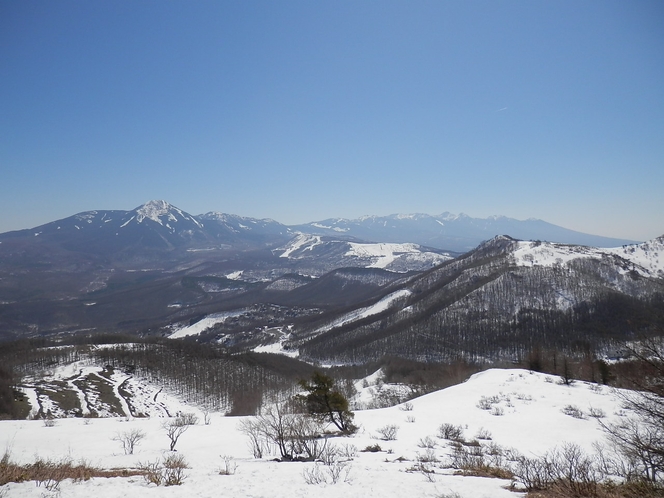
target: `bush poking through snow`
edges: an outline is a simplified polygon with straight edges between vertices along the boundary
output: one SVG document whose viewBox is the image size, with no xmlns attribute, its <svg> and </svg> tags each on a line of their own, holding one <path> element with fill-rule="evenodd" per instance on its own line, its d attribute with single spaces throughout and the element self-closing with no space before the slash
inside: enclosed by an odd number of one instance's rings
<svg viewBox="0 0 664 498">
<path fill-rule="evenodd" d="M 362 450 L 360 451 L 365 452 L 371 452 L 373 453 L 382 451 L 382 449 L 379 444 L 376 444 L 367 446 Z"/>
<path fill-rule="evenodd" d="M 394 424 L 389 424 L 384 426 L 377 429 L 377 431 L 381 439 L 385 441 L 392 441 L 397 439 L 398 429 L 399 431 L 399 426 Z"/>
<path fill-rule="evenodd" d="M 162 424 L 162 428 L 165 430 L 170 442 L 169 451 L 175 451 L 175 447 L 179 439 L 184 432 L 188 429 L 191 424 L 186 423 L 186 420 L 181 417 L 176 417 L 175 419 L 171 419 L 166 421 Z"/>
<path fill-rule="evenodd" d="M 402 411 L 404 411 L 408 412 L 413 410 L 413 404 L 410 402 L 405 402 L 398 408 Z"/>
<path fill-rule="evenodd" d="M 456 425 L 448 423 L 442 423 L 438 430 L 438 438 L 445 439 L 455 441 L 463 441 L 463 429 L 460 425 Z"/>
<path fill-rule="evenodd" d="M 500 416 L 504 415 L 504 411 L 502 407 L 498 406 L 495 406 L 491 409 L 490 413 L 491 415 L 496 416 Z"/>
<path fill-rule="evenodd" d="M 338 456 L 342 453 L 339 449 L 333 446 L 328 446 L 323 455 L 321 455 L 321 461 L 316 461 L 312 467 L 304 467 L 303 474 L 304 479 L 307 484 L 336 484 L 341 481 L 349 482 L 350 478 L 349 475 L 352 466 L 349 461 L 344 461 L 338 460 Z"/>
<path fill-rule="evenodd" d="M 125 455 L 132 455 L 136 446 L 140 441 L 146 437 L 145 433 L 139 429 L 132 429 L 122 433 L 118 433 L 111 439 L 120 443 L 123 449 Z"/>
<path fill-rule="evenodd" d="M 313 461 L 319 459 L 326 449 L 328 439 L 321 437 L 324 427 L 323 421 L 303 414 L 286 413 L 284 406 L 276 405 L 268 408 L 254 420 L 247 419 L 240 423 L 239 430 L 249 437 L 252 453 L 255 458 L 261 458 L 267 449 L 276 447 L 282 460 L 290 461 L 295 460 Z"/>
<path fill-rule="evenodd" d="M 422 474 L 428 482 L 435 483 L 435 469 L 430 465 L 426 462 L 420 460 L 414 465 L 405 470 L 408 472 L 416 472 Z"/>
<path fill-rule="evenodd" d="M 159 459 L 154 462 L 139 463 L 139 468 L 144 474 L 144 478 L 148 483 L 152 483 L 158 486 L 162 485 L 167 486 L 182 485 L 187 476 L 185 471 L 189 468 L 184 455 L 172 453 L 163 457 L 163 463 Z"/>
<path fill-rule="evenodd" d="M 561 409 L 561 411 L 565 414 L 574 418 L 581 419 L 585 419 L 585 416 L 582 410 L 578 407 L 570 404 Z"/>
<path fill-rule="evenodd" d="M 199 419 L 197 415 L 193 413 L 180 413 L 176 418 L 180 420 L 180 422 L 184 425 L 195 425 L 197 424 Z"/>
<path fill-rule="evenodd" d="M 437 442 L 432 438 L 429 436 L 425 436 L 427 437 L 421 438 L 418 442 L 418 447 L 428 449 L 432 449 L 436 447 L 437 446 Z"/>
<path fill-rule="evenodd" d="M 434 450 L 428 447 L 423 453 L 417 453 L 417 461 L 421 463 L 435 463 L 439 461 Z"/>
<path fill-rule="evenodd" d="M 604 418 L 607 414 L 602 409 L 590 407 L 588 412 L 588 416 L 598 419 Z"/>
<path fill-rule="evenodd" d="M 223 463 L 219 471 L 219 475 L 234 475 L 237 469 L 237 464 L 233 458 L 233 457 L 226 455 L 222 456 Z"/>
<path fill-rule="evenodd" d="M 43 418 L 43 423 L 44 427 L 53 427 L 56 425 L 56 421 L 54 417 L 50 414 L 44 417 Z"/>
<path fill-rule="evenodd" d="M 491 432 L 486 429 L 482 427 L 478 431 L 477 436 L 476 434 L 476 439 L 481 440 L 491 440 L 492 438 Z"/>
</svg>

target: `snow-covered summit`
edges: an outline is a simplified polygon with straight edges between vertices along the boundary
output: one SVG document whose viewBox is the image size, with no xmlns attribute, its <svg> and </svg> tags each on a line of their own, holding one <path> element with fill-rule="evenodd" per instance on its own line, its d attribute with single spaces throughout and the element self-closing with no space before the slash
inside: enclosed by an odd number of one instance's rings
<svg viewBox="0 0 664 498">
<path fill-rule="evenodd" d="M 198 227 L 202 226 L 195 218 L 163 200 L 152 200 L 135 209 L 136 214 L 135 219 L 137 223 L 141 223 L 145 220 L 150 220 L 162 225 L 166 225 L 170 222 L 177 222 L 182 219 L 194 222 Z"/>
<path fill-rule="evenodd" d="M 516 264 L 520 266 L 549 266 L 562 265 L 574 260 L 584 258 L 590 258 L 599 260 L 609 258 L 618 258 L 623 261 L 618 262 L 625 272 L 634 271 L 643 276 L 655 278 L 664 278 L 664 236 L 647 242 L 614 248 L 597 248 L 582 246 L 551 243 L 545 242 L 519 241 L 513 254 Z"/>
</svg>

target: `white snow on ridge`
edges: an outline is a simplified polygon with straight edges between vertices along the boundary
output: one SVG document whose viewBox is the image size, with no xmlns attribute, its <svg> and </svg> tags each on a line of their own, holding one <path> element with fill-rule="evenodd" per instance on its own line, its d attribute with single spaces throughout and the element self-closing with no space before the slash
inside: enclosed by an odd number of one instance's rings
<svg viewBox="0 0 664 498">
<path fill-rule="evenodd" d="M 431 252 L 424 252 L 419 244 L 407 243 L 355 243 L 351 242 L 349 251 L 344 254 L 348 257 L 371 258 L 376 258 L 368 268 L 386 268 L 391 264 L 401 257 L 407 255 L 411 257 L 420 257 L 432 260 L 434 264 L 441 263 L 451 258 Z"/>
<path fill-rule="evenodd" d="M 316 330 L 315 333 L 324 332 L 343 325 L 352 322 L 380 313 L 386 310 L 391 306 L 393 302 L 399 299 L 404 298 L 412 294 L 410 290 L 406 289 L 402 289 L 386 296 L 371 306 L 366 307 L 355 310 L 346 314 L 334 321 Z"/>
<path fill-rule="evenodd" d="M 229 318 L 242 315 L 245 311 L 232 311 L 230 312 L 222 312 L 209 315 L 197 322 L 191 325 L 182 327 L 178 329 L 168 337 L 174 339 L 194 335 L 198 335 L 218 323 L 222 323 Z"/>
<path fill-rule="evenodd" d="M 606 251 L 624 258 L 641 267 L 651 274 L 664 278 L 664 238 L 662 237 L 643 243 L 608 249 Z"/>
<path fill-rule="evenodd" d="M 304 250 L 311 250 L 317 245 L 322 244 L 321 237 L 304 234 L 298 234 L 288 245 L 284 247 L 284 252 L 278 257 L 285 258 L 289 258 L 295 252 L 301 249 Z"/>
<path fill-rule="evenodd" d="M 566 264 L 576 259 L 585 258 L 599 259 L 617 256 L 632 264 L 630 270 L 634 270 L 643 276 L 659 278 L 664 278 L 664 242 L 658 239 L 652 241 L 633 245 L 629 245 L 616 248 L 597 248 L 582 246 L 561 244 L 545 242 L 519 241 L 517 248 L 513 254 L 516 264 L 520 266 L 550 266 Z"/>
<path fill-rule="evenodd" d="M 534 242 L 520 241 L 517 248 L 513 254 L 517 264 L 520 266 L 551 266 L 563 264 L 576 259 L 583 258 L 601 258 L 603 254 L 601 249 L 582 246 L 577 246 L 544 242 Z"/>
<path fill-rule="evenodd" d="M 348 256 L 371 257 L 384 257 L 389 255 L 409 253 L 420 253 L 421 249 L 419 245 L 411 243 L 356 243 L 352 242 L 348 244 L 352 247 L 346 254 Z"/>
</svg>

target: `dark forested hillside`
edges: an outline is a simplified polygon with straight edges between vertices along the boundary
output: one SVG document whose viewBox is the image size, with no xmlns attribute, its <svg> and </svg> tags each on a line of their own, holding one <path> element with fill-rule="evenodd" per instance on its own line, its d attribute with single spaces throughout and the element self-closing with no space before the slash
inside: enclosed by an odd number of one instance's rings
<svg viewBox="0 0 664 498">
<path fill-rule="evenodd" d="M 358 362 L 390 355 L 432 360 L 522 358 L 535 348 L 544 347 L 571 350 L 606 349 L 616 342 L 646 334 L 664 324 L 664 280 L 635 267 L 617 255 L 591 252 L 586 248 L 575 249 L 581 256 L 549 263 L 535 263 L 535 257 L 542 257 L 534 248 L 555 255 L 556 247 L 546 248 L 531 244 L 532 254 L 523 256 L 524 244 L 507 237 L 497 237 L 464 256 L 414 278 L 399 288 L 409 294 L 399 304 L 374 315 L 324 330 L 302 327 L 294 333 L 293 346 L 298 346 L 303 356 L 323 361 Z"/>
</svg>

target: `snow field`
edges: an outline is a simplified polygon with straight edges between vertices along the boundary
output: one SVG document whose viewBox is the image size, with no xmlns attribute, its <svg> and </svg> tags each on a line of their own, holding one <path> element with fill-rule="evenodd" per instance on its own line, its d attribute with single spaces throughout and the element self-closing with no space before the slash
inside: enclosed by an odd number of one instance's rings
<svg viewBox="0 0 664 498">
<path fill-rule="evenodd" d="M 402 405 L 383 409 L 356 411 L 355 423 L 361 428 L 353 437 L 331 438 L 329 443 L 339 447 L 354 446 L 359 450 L 349 463 L 348 482 L 343 479 L 334 484 L 306 484 L 303 472 L 320 464 L 275 462 L 272 455 L 261 460 L 252 458 L 247 438 L 237 428 L 242 419 L 212 414 L 211 425 L 203 425 L 202 412 L 192 408 L 185 410 L 199 415 L 199 424 L 188 428 L 177 444 L 178 453 L 184 455 L 190 467 L 183 486 L 161 487 L 147 484 L 142 477 L 104 479 L 96 478 L 82 483 L 62 482 L 60 495 L 74 498 L 147 497 L 310 497 L 430 497 L 456 493 L 463 498 L 516 498 L 524 495 L 505 490 L 508 480 L 455 476 L 453 470 L 436 467 L 432 483 L 420 472 L 409 472 L 424 451 L 417 443 L 428 436 L 437 442 L 433 451 L 444 464 L 451 452 L 449 441 L 436 437 L 441 423 L 461 425 L 465 440 L 473 440 L 481 429 L 491 434 L 492 442 L 506 448 L 513 448 L 528 456 L 537 456 L 565 442 L 573 442 L 592 453 L 592 443 L 606 439 L 595 418 L 576 419 L 562 412 L 567 405 L 575 405 L 588 415 L 590 407 L 605 412 L 605 422 L 617 420 L 621 402 L 610 388 L 597 389 L 582 381 L 569 386 L 557 384 L 557 378 L 521 370 L 492 369 L 475 375 L 466 382 L 410 401 L 410 411 Z M 45 427 L 41 421 L 0 421 L 0 447 L 9 449 L 12 459 L 19 463 L 32 463 L 36 457 L 81 460 L 102 468 L 131 467 L 160 458 L 168 447 L 168 440 L 161 426 L 164 419 L 153 418 L 127 419 L 123 418 L 91 419 L 57 419 L 55 427 Z M 112 437 L 132 429 L 141 429 L 148 436 L 136 447 L 135 455 L 124 455 L 120 444 Z M 8 498 L 42 497 L 45 490 L 31 482 L 5 485 Z M 396 441 L 379 440 L 380 429 L 387 425 L 398 425 Z M 225 455 L 232 457 L 238 467 L 233 475 L 219 475 Z M 371 453 L 360 451 L 377 443 L 382 452 Z M 177 412 L 178 407 L 172 406 L 168 411 Z"/>
</svg>

